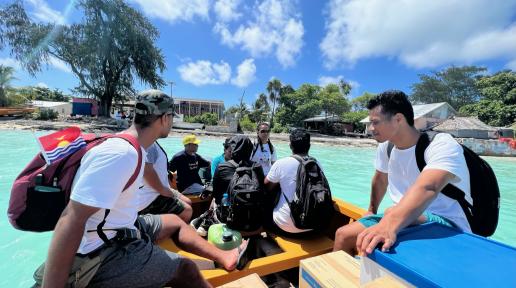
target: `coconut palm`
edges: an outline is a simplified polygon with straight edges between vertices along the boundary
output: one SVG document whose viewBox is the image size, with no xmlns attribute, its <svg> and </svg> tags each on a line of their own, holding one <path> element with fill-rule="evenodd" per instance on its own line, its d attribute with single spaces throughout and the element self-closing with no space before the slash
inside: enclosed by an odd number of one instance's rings
<svg viewBox="0 0 516 288">
<path fill-rule="evenodd" d="M 10 87 L 9 83 L 16 78 L 13 76 L 14 72 L 14 68 L 9 66 L 0 65 L 0 107 L 8 106 L 7 105 L 6 89 Z"/>
<path fill-rule="evenodd" d="M 274 125 L 274 116 L 276 103 L 279 99 L 282 86 L 282 83 L 277 79 L 274 78 L 268 82 L 267 86 L 267 90 L 269 94 L 269 98 L 272 102 L 273 104 L 270 123 L 271 127 Z"/>
</svg>

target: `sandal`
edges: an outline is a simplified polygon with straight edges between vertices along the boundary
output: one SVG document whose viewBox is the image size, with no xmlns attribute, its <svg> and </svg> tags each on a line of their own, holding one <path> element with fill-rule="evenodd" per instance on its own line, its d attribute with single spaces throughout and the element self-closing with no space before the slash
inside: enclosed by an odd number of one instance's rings
<svg viewBox="0 0 516 288">
<path fill-rule="evenodd" d="M 238 270 L 242 270 L 246 265 L 249 259 L 248 260 L 247 250 L 249 243 L 251 239 L 249 238 L 244 246 L 245 247 L 239 246 L 238 248 L 239 256 L 237 260 L 237 264 L 236 269 Z"/>
</svg>

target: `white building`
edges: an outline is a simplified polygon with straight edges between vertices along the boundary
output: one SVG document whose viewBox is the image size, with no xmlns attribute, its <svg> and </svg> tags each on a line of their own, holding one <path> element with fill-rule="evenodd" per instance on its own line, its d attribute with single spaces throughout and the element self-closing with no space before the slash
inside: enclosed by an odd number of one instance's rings
<svg viewBox="0 0 516 288">
<path fill-rule="evenodd" d="M 56 112 L 60 115 L 67 116 L 72 114 L 72 103 L 70 102 L 58 102 L 50 101 L 34 100 L 30 102 L 32 106 L 41 110 L 42 111 L 48 110 L 52 110 Z"/>
<path fill-rule="evenodd" d="M 441 102 L 439 103 L 413 105 L 414 115 L 414 125 L 417 129 L 424 130 L 435 126 L 449 118 L 453 116 L 457 115 L 457 111 L 450 105 L 446 102 Z M 366 130 L 367 132 L 370 124 L 369 117 L 367 117 L 359 122 L 366 124 Z"/>
</svg>

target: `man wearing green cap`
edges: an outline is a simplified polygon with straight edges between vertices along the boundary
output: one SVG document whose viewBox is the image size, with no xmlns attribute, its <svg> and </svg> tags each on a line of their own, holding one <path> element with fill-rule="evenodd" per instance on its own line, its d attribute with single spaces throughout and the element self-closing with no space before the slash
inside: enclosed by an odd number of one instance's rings
<svg viewBox="0 0 516 288">
<path fill-rule="evenodd" d="M 182 142 L 185 148 L 184 150 L 174 155 L 172 159 L 169 163 L 168 169 L 173 172 L 177 172 L 177 187 L 179 191 L 186 195 L 191 194 L 201 194 L 205 189 L 202 181 L 199 175 L 199 171 L 201 168 L 210 167 L 210 162 L 202 157 L 197 152 L 200 141 L 195 135 L 188 135 L 184 137 Z"/>
<path fill-rule="evenodd" d="M 173 99 L 161 91 L 155 90 L 148 90 L 140 93 L 136 98 L 135 115 L 132 126 L 122 132 L 139 144 L 134 146 L 124 139 L 118 138 L 110 138 L 88 151 L 83 157 L 74 179 L 70 199 L 55 228 L 51 242 L 46 263 L 35 272 L 36 286 L 48 287 L 161 287 L 165 286 L 182 287 L 211 287 L 203 278 L 194 262 L 162 249 L 154 244 L 160 240 L 172 237 L 180 247 L 206 258 L 216 261 L 228 270 L 234 269 L 247 242 L 243 243 L 240 247 L 229 251 L 220 250 L 203 239 L 187 224 L 176 215 L 171 214 L 138 216 L 140 201 L 138 188 L 142 182 L 143 171 L 146 149 L 158 139 L 167 137 L 172 125 L 172 117 L 174 113 Z M 135 182 L 126 188 L 123 188 L 138 168 L 141 167 Z"/>
</svg>

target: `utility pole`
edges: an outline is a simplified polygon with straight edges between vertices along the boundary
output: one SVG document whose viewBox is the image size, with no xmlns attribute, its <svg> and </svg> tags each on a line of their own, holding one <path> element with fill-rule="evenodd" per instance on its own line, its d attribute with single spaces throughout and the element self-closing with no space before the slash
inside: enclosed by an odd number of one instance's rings
<svg viewBox="0 0 516 288">
<path fill-rule="evenodd" d="M 171 81 L 168 81 L 168 82 L 170 85 L 170 91 L 171 89 L 170 97 L 173 97 L 173 85 L 175 85 L 175 82 Z"/>
</svg>

